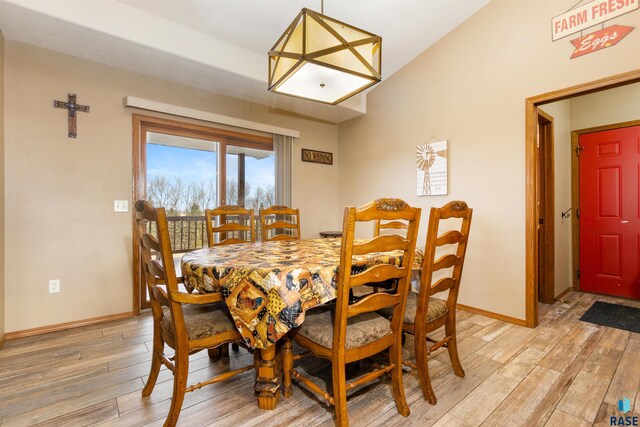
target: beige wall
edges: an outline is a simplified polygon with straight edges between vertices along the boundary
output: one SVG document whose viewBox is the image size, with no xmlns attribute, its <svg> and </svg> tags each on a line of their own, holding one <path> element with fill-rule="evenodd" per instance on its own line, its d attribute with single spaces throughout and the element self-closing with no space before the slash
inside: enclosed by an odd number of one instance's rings
<svg viewBox="0 0 640 427">
<path fill-rule="evenodd" d="M 553 117 L 554 131 L 554 191 L 555 195 L 554 224 L 554 296 L 557 296 L 572 286 L 572 254 L 571 239 L 572 235 L 571 218 L 563 219 L 561 213 L 571 208 L 571 158 L 572 154 L 571 147 L 570 114 L 570 100 L 566 100 L 543 106 L 541 109 Z"/>
<path fill-rule="evenodd" d="M 361 204 L 379 196 L 398 196 L 423 209 L 422 242 L 426 233 L 427 208 L 454 199 L 465 199 L 475 210 L 460 300 L 463 304 L 521 319 L 525 318 L 525 159 L 524 100 L 529 97 L 623 72 L 640 68 L 640 56 L 636 54 L 640 39 L 640 32 L 633 31 L 616 46 L 573 60 L 569 59 L 573 49 L 568 39 L 552 42 L 549 25 L 551 18 L 571 8 L 576 1 L 494 0 L 390 78 L 384 81 L 368 95 L 367 115 L 340 125 L 340 181 L 339 204 Z M 449 196 L 416 197 L 415 149 L 417 145 L 427 142 L 432 136 L 449 140 Z M 616 24 L 636 25 L 640 12 L 634 12 L 611 21 Z"/>
<path fill-rule="evenodd" d="M 0 202 L 0 293 L 0 344 L 4 338 L 5 328 L 5 260 L 4 256 L 5 252 L 5 219 L 4 215 L 5 209 L 4 184 L 5 180 L 4 177 L 5 173 L 4 166 L 4 94 L 4 36 L 0 30 Z"/>
<path fill-rule="evenodd" d="M 640 83 L 636 83 L 618 88 L 574 98 L 570 100 L 571 116 L 571 130 L 577 130 L 630 121 L 635 121 L 640 120 Z"/>
<path fill-rule="evenodd" d="M 6 229 L 6 281 L 12 285 L 6 288 L 6 331 L 8 332 L 132 311 L 131 255 L 132 251 L 132 214 L 113 213 L 113 199 L 131 199 L 132 177 L 132 148 L 131 109 L 122 108 L 122 97 L 130 95 L 299 130 L 302 136 L 293 144 L 293 205 L 301 208 L 302 233 L 306 238 L 317 234 L 318 230 L 337 228 L 340 223 L 337 204 L 338 167 L 300 162 L 300 147 L 333 152 L 338 162 L 338 126 L 270 113 L 265 107 L 117 69 L 7 40 L 5 47 L 5 95 L 8 108 L 6 112 Z M 79 103 L 91 105 L 90 114 L 78 113 L 78 139 L 68 139 L 66 112 L 52 107 L 53 99 L 65 99 L 68 92 L 77 93 Z M 48 294 L 48 279 L 61 279 L 61 294 Z"/>
</svg>

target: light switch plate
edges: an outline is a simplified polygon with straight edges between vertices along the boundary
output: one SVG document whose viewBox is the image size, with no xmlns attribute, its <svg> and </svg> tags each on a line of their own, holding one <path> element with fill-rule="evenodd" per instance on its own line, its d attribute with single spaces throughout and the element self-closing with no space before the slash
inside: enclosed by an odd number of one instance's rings
<svg viewBox="0 0 640 427">
<path fill-rule="evenodd" d="M 60 291 L 60 282 L 62 282 L 58 279 L 52 279 L 51 281 L 50 279 L 48 283 L 49 287 L 49 293 L 59 293 Z"/>
<path fill-rule="evenodd" d="M 129 211 L 128 206 L 128 200 L 115 200 L 114 203 L 114 212 L 127 212 Z"/>
</svg>

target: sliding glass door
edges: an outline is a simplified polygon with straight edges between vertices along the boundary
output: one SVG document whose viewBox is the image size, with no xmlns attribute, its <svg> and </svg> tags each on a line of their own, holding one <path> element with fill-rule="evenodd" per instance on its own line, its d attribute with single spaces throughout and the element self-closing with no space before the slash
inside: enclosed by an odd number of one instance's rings
<svg viewBox="0 0 640 427">
<path fill-rule="evenodd" d="M 204 211 L 222 204 L 235 204 L 256 210 L 272 205 L 274 201 L 275 175 L 275 161 L 271 137 L 264 137 L 156 118 L 135 115 L 134 120 L 134 200 L 146 199 L 156 207 L 164 207 L 167 212 L 169 229 L 175 264 L 179 275 L 179 262 L 183 253 L 207 246 L 206 227 Z M 140 264 L 136 237 L 134 234 L 134 307 L 148 308 L 148 297 Z"/>
</svg>

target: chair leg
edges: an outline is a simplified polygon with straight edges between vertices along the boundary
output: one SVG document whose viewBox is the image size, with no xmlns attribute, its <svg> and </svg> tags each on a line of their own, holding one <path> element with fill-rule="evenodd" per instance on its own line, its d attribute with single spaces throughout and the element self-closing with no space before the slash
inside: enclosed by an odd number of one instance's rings
<svg viewBox="0 0 640 427">
<path fill-rule="evenodd" d="M 152 361 L 149 375 L 145 386 L 142 391 L 142 396 L 144 397 L 149 396 L 152 392 L 155 386 L 160 369 L 162 364 L 161 359 L 164 349 L 164 344 L 160 336 L 160 332 L 154 329 L 154 337 L 153 344 Z"/>
<path fill-rule="evenodd" d="M 447 336 L 451 337 L 447 345 L 447 348 L 454 372 L 458 377 L 464 378 L 465 374 L 460 361 L 457 348 L 457 342 L 455 320 L 455 316 L 453 319 L 449 319 L 445 326 L 445 332 Z"/>
<path fill-rule="evenodd" d="M 239 344 L 235 343 L 233 343 L 232 342 L 231 347 L 234 352 L 238 352 L 240 347 L 239 348 Z"/>
<path fill-rule="evenodd" d="M 403 381 L 402 374 L 403 376 L 402 365 L 402 346 L 400 340 L 396 340 L 390 349 L 390 358 L 389 356 L 390 363 L 395 365 L 394 369 L 391 371 L 392 387 L 392 392 L 399 414 L 406 417 L 410 415 L 410 410 L 407 403 L 404 392 Z"/>
<path fill-rule="evenodd" d="M 172 427 L 176 425 L 182 406 L 184 398 L 186 387 L 188 373 L 189 359 L 188 352 L 184 351 L 176 352 L 174 373 L 173 392 L 171 400 L 171 404 L 167 418 L 164 424 L 164 427 Z"/>
<path fill-rule="evenodd" d="M 436 397 L 431 385 L 429 374 L 428 365 L 427 348 L 426 333 L 422 330 L 416 330 L 414 341 L 415 345 L 416 362 L 418 369 L 418 374 L 422 391 L 424 397 L 430 404 L 435 405 L 437 401 Z"/>
<path fill-rule="evenodd" d="M 348 417 L 346 393 L 346 380 L 345 363 L 336 363 L 335 360 L 332 364 L 333 397 L 336 417 L 336 426 L 348 426 Z"/>
</svg>

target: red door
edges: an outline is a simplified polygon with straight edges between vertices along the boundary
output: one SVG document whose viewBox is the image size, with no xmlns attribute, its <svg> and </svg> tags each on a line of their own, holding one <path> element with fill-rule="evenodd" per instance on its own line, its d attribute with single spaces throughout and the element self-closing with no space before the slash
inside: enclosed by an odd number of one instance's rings
<svg viewBox="0 0 640 427">
<path fill-rule="evenodd" d="M 579 159 L 580 193 L 580 290 L 633 298 L 640 298 L 640 199 L 639 195 L 640 175 L 640 126 L 635 126 L 580 135 L 579 144 L 582 148 Z"/>
</svg>

